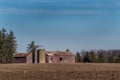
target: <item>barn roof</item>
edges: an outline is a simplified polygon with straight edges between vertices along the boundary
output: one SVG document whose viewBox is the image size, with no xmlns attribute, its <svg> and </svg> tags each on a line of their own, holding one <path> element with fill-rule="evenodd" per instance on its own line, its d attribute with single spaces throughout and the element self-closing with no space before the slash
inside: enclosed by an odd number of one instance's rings
<svg viewBox="0 0 120 80">
<path fill-rule="evenodd" d="M 14 57 L 26 57 L 32 53 L 16 53 L 15 52 Z"/>
<path fill-rule="evenodd" d="M 65 56 L 69 55 L 73 55 L 72 52 L 68 51 L 47 51 L 45 52 L 49 55 L 67 55 Z"/>
</svg>

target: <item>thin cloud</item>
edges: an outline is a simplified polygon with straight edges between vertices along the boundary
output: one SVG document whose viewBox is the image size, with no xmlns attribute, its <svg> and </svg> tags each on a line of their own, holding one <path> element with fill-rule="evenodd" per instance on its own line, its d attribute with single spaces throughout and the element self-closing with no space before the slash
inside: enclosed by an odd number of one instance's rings
<svg viewBox="0 0 120 80">
<path fill-rule="evenodd" d="M 27 1 L 36 2 L 55 2 L 60 0 L 29 0 Z"/>
<path fill-rule="evenodd" d="M 109 11 L 99 10 L 54 10 L 40 9 L 21 9 L 13 8 L 9 8 L 7 9 L 0 9 L 0 14 L 14 14 L 18 15 L 16 14 L 20 15 L 21 14 L 26 15 L 26 14 L 30 15 L 34 15 L 47 14 L 57 14 L 55 15 L 60 14 L 67 14 L 65 15 L 70 14 L 74 15 L 85 14 L 105 14 L 109 13 Z"/>
</svg>

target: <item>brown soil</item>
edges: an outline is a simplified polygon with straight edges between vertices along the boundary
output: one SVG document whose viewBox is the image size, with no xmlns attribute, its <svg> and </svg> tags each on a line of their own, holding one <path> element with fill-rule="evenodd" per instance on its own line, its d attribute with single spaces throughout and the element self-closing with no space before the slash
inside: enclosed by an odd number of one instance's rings
<svg viewBox="0 0 120 80">
<path fill-rule="evenodd" d="M 86 64 L 83 63 L 79 64 L 0 64 L 0 80 L 120 80 L 120 64 L 104 64 L 90 63 L 92 64 L 84 63 Z"/>
</svg>

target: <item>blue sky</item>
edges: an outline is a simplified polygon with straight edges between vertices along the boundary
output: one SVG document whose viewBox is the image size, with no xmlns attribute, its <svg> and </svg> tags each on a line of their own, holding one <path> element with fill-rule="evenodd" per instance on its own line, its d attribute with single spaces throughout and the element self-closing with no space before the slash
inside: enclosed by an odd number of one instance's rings
<svg viewBox="0 0 120 80">
<path fill-rule="evenodd" d="M 27 48 L 27 44 L 34 40 L 37 44 L 42 45 L 47 50 L 64 50 L 68 49 L 68 48 L 74 52 L 76 52 L 85 49 L 85 50 L 98 49 L 120 49 L 120 0 L 0 0 L 0 28 L 6 28 L 9 32 L 9 30 L 13 30 L 15 34 L 18 46 L 18 52 L 26 52 Z"/>
</svg>

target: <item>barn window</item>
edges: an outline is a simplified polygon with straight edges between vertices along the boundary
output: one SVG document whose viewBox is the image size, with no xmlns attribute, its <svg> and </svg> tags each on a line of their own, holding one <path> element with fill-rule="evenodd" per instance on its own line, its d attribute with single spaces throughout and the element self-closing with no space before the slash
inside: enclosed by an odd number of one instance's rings
<svg viewBox="0 0 120 80">
<path fill-rule="evenodd" d="M 53 58 L 51 58 L 51 61 L 53 61 Z"/>
<path fill-rule="evenodd" d="M 60 61 L 62 61 L 62 58 L 60 58 Z"/>
</svg>

